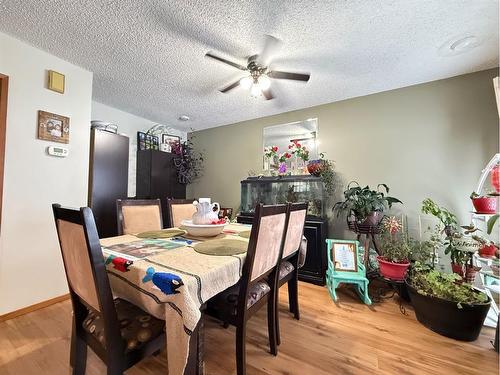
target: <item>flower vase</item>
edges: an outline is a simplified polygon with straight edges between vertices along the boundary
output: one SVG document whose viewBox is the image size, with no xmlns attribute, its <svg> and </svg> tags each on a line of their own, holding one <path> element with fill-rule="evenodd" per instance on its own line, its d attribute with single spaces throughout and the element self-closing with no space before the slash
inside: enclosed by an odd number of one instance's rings
<svg viewBox="0 0 500 375">
<path fill-rule="evenodd" d="M 271 161 L 269 157 L 265 156 L 264 157 L 264 171 L 269 171 L 270 169 Z"/>
<path fill-rule="evenodd" d="M 292 175 L 294 175 L 298 174 L 298 159 L 296 155 L 293 155 L 292 159 L 291 157 L 291 171 Z"/>
</svg>

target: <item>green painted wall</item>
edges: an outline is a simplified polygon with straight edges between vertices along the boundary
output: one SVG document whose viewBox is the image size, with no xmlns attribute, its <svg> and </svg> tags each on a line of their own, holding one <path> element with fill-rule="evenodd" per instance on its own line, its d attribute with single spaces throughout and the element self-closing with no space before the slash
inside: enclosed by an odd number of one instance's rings
<svg viewBox="0 0 500 375">
<path fill-rule="evenodd" d="M 249 170 L 258 170 L 262 168 L 262 131 L 263 127 L 317 117 L 319 125 L 320 150 L 336 162 L 339 182 L 338 192 L 330 200 L 337 201 L 345 184 L 352 179 L 364 184 L 387 183 L 391 188 L 391 193 L 405 202 L 404 211 L 415 223 L 422 199 L 429 197 L 455 211 L 464 222 L 469 222 L 470 201 L 468 197 L 475 187 L 482 168 L 499 148 L 499 118 L 496 106 L 492 78 L 498 74 L 498 70 L 494 69 L 433 82 L 328 104 L 196 132 L 195 142 L 205 156 L 205 174 L 201 180 L 189 187 L 188 194 L 193 197 L 208 196 L 226 206 L 238 208 L 240 200 L 240 181 L 246 177 Z M 343 221 L 331 220 L 330 235 L 343 235 L 345 225 Z"/>
</svg>

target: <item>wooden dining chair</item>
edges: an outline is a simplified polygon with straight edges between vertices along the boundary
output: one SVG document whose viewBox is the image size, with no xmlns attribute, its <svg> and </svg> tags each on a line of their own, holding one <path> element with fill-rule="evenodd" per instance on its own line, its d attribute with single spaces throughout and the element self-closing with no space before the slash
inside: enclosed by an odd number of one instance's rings
<svg viewBox="0 0 500 375">
<path fill-rule="evenodd" d="M 167 198 L 167 210 L 169 215 L 168 222 L 168 227 L 180 227 L 182 220 L 190 220 L 196 211 L 196 207 L 193 205 L 194 199 L 175 199 Z"/>
<path fill-rule="evenodd" d="M 53 212 L 73 308 L 70 362 L 73 374 L 85 374 L 88 344 L 107 366 L 107 374 L 120 374 L 146 356 L 157 353 L 165 346 L 165 322 L 150 315 L 131 303 L 121 299 L 114 300 L 105 267 L 104 260 L 92 211 L 87 207 L 76 209 L 64 208 L 57 204 L 52 204 Z"/>
<path fill-rule="evenodd" d="M 285 231 L 288 217 L 286 205 L 264 206 L 259 204 L 256 208 L 245 262 L 243 266 L 242 275 L 238 283 L 212 298 L 208 303 L 207 314 L 217 318 L 226 324 L 230 324 L 236 327 L 236 352 L 237 374 L 244 375 L 246 370 L 246 325 L 248 320 L 267 303 L 268 330 L 271 355 L 277 355 L 277 349 L 275 323 L 275 317 L 278 267 L 283 247 Z"/>
<path fill-rule="evenodd" d="M 117 213 L 117 219 L 118 235 L 129 234 L 135 234 L 148 231 L 162 230 L 163 226 L 161 204 L 160 199 L 145 200 L 139 199 L 119 199 L 116 201 Z"/>
<path fill-rule="evenodd" d="M 278 280 L 278 289 L 285 284 L 288 284 L 289 310 L 293 314 L 295 319 L 300 320 L 300 315 L 298 297 L 298 280 L 299 258 L 299 250 L 303 235 L 308 204 L 306 203 L 288 203 L 289 217 L 286 230 L 286 236 L 284 244 L 282 258 L 279 269 Z M 279 324 L 279 308 L 278 310 L 279 293 L 277 293 L 276 324 L 276 333 L 277 345 L 281 343 Z"/>
</svg>

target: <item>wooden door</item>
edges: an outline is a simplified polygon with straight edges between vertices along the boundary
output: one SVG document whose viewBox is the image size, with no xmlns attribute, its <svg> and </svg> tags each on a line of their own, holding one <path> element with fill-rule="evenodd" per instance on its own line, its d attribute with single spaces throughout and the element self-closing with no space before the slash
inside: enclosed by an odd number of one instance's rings
<svg viewBox="0 0 500 375">
<path fill-rule="evenodd" d="M 7 108 L 8 86 L 8 76 L 0 74 L 0 226 L 1 224 L 2 203 L 3 197 L 3 191 L 4 169 L 5 152 L 6 136 L 6 122 Z"/>
</svg>

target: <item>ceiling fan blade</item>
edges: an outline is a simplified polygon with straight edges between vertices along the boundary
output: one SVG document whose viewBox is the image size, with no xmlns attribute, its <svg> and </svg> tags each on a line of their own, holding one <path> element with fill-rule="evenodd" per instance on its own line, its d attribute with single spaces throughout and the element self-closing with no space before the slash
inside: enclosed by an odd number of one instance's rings
<svg viewBox="0 0 500 375">
<path fill-rule="evenodd" d="M 271 91 L 272 90 L 268 89 L 266 90 L 262 90 L 262 93 L 263 95 L 266 100 L 270 100 L 274 98 L 274 96 Z"/>
<path fill-rule="evenodd" d="M 208 52 L 204 55 L 206 56 L 229 65 L 241 70 L 247 70 L 247 67 L 244 66 L 237 63 L 233 62 L 221 57 L 215 55 L 210 52 Z"/>
<path fill-rule="evenodd" d="M 265 35 L 265 40 L 263 49 L 261 53 L 257 57 L 257 61 L 260 65 L 264 66 L 268 66 L 270 61 L 275 54 L 279 51 L 283 42 L 279 39 L 270 35 Z"/>
<path fill-rule="evenodd" d="M 227 86 L 221 89 L 219 89 L 220 92 L 225 93 L 235 88 L 240 85 L 240 81 L 238 78 L 238 80 Z"/>
<path fill-rule="evenodd" d="M 295 80 L 307 82 L 310 78 L 310 74 L 295 73 L 287 72 L 276 71 L 272 71 L 267 74 L 270 78 L 279 79 Z"/>
</svg>

